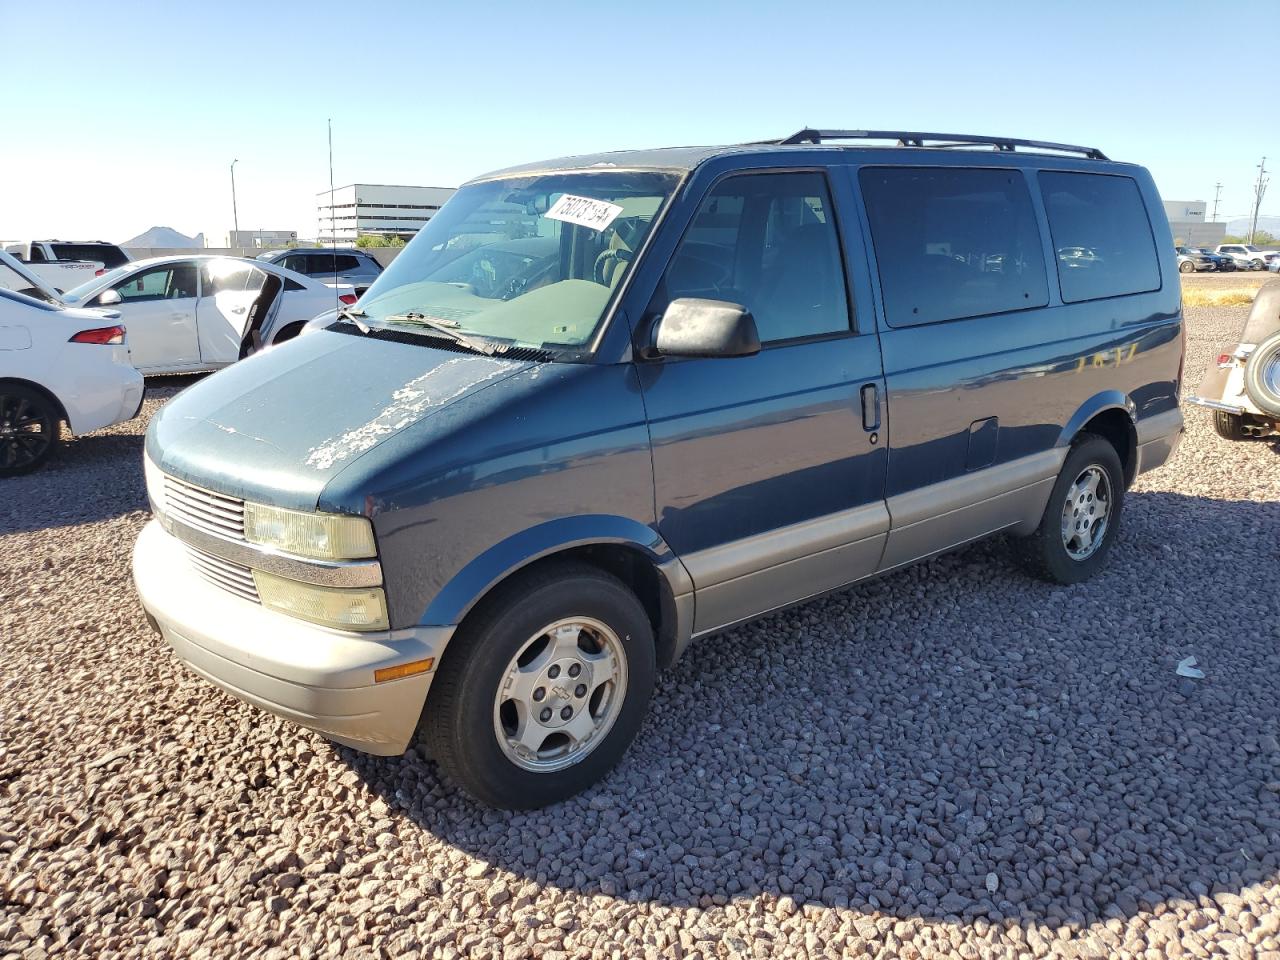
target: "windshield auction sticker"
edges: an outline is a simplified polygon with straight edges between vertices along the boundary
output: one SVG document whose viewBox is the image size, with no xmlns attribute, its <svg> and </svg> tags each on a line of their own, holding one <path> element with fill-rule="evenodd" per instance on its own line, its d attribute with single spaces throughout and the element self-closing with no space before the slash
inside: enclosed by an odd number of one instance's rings
<svg viewBox="0 0 1280 960">
<path fill-rule="evenodd" d="M 575 224 L 599 231 L 605 230 L 624 209 L 620 206 L 608 202 L 585 197 L 566 194 L 560 197 L 545 214 L 547 218 Z"/>
</svg>

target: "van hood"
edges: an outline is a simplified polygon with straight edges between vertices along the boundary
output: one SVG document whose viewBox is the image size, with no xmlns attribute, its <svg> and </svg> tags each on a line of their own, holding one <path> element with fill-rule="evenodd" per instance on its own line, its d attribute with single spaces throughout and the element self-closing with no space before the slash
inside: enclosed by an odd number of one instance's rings
<svg viewBox="0 0 1280 960">
<path fill-rule="evenodd" d="M 299 510 L 314 510 L 324 486 L 341 471 L 386 440 L 435 415 L 448 406 L 501 381 L 530 366 L 527 362 L 446 351 L 415 343 L 408 344 L 324 331 L 267 350 L 202 380 L 166 404 L 152 422 L 147 434 L 146 452 L 165 473 L 228 495 Z"/>
</svg>

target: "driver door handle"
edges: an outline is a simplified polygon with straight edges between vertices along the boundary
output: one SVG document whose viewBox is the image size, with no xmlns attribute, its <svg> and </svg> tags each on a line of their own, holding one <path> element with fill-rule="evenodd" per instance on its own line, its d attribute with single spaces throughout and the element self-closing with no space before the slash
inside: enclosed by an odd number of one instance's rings
<svg viewBox="0 0 1280 960">
<path fill-rule="evenodd" d="M 878 386 L 874 383 L 862 385 L 861 394 L 862 417 L 864 428 L 867 432 L 877 431 L 880 427 L 880 406 L 878 396 Z"/>
</svg>

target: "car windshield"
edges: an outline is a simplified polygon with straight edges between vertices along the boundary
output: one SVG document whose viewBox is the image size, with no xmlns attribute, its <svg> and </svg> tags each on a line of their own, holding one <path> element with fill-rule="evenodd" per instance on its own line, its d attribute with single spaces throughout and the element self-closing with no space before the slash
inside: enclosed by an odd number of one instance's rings
<svg viewBox="0 0 1280 960">
<path fill-rule="evenodd" d="M 461 188 L 378 277 L 358 304 L 369 327 L 404 329 L 430 327 L 451 331 L 472 342 L 485 341 L 505 348 L 521 347 L 578 352 L 593 336 L 613 296 L 678 180 L 672 173 L 610 172 L 565 172 L 481 182 Z"/>
<path fill-rule="evenodd" d="M 69 302 L 77 302 L 90 296 L 95 292 L 113 285 L 137 267 L 137 263 L 130 263 L 106 272 L 68 290 L 64 294 L 64 299 Z"/>
</svg>

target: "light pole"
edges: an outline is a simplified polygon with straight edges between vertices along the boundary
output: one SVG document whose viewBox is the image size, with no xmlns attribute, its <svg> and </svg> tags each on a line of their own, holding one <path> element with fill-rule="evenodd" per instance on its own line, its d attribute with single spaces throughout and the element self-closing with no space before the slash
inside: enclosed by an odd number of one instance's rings
<svg viewBox="0 0 1280 960">
<path fill-rule="evenodd" d="M 233 219 L 235 239 L 238 239 L 238 216 L 236 199 L 234 168 L 239 159 L 233 159 L 230 166 L 231 187 L 233 206 Z"/>
</svg>

